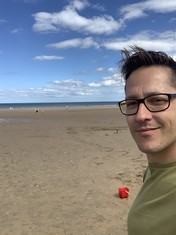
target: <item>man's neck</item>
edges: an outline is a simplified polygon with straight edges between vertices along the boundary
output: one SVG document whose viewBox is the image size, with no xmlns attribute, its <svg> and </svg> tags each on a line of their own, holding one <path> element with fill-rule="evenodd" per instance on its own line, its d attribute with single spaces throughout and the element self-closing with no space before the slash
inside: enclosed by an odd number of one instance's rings
<svg viewBox="0 0 176 235">
<path fill-rule="evenodd" d="M 176 162 L 176 151 L 169 151 L 169 152 L 165 150 L 165 151 L 154 153 L 145 154 L 147 155 L 148 162 L 151 163 L 155 163 L 166 164 L 174 162 Z"/>
</svg>

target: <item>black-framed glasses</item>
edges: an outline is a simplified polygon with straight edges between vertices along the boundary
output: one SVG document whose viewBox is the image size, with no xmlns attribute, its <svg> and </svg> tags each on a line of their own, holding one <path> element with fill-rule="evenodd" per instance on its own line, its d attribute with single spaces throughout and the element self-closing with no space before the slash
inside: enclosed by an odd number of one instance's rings
<svg viewBox="0 0 176 235">
<path fill-rule="evenodd" d="M 150 95 L 144 98 L 140 99 L 133 99 L 131 98 L 123 100 L 119 102 L 118 102 L 120 110 L 124 115 L 134 115 L 138 112 L 140 103 L 143 103 L 147 109 L 151 112 L 158 112 L 163 111 L 169 108 L 171 98 L 172 98 L 176 97 L 176 94 L 173 94 L 162 93 L 158 94 Z"/>
</svg>

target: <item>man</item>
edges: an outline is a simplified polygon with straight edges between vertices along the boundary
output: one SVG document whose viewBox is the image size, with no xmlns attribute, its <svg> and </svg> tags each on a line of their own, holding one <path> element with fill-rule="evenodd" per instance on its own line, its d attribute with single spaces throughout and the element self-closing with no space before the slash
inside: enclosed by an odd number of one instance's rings
<svg viewBox="0 0 176 235">
<path fill-rule="evenodd" d="M 131 51 L 123 50 L 123 58 L 121 71 L 126 83 L 125 88 L 126 99 L 119 103 L 120 110 L 126 117 L 130 131 L 139 149 L 146 154 L 148 161 L 148 167 L 144 179 L 144 183 L 130 210 L 128 217 L 128 235 L 176 235 L 176 62 L 169 56 L 163 52 L 147 51 L 134 45 Z"/>
</svg>

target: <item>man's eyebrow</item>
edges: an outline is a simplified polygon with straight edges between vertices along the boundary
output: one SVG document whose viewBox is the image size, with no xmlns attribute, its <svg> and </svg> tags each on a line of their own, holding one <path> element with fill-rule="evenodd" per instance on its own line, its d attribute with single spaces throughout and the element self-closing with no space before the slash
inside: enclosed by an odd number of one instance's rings
<svg viewBox="0 0 176 235">
<path fill-rule="evenodd" d="M 132 95 L 126 96 L 125 100 L 126 99 L 139 99 L 143 98 L 154 95 L 163 94 L 162 92 L 148 92 L 150 93 L 146 93 L 145 96 L 141 97 L 140 97 L 136 95 Z"/>
</svg>

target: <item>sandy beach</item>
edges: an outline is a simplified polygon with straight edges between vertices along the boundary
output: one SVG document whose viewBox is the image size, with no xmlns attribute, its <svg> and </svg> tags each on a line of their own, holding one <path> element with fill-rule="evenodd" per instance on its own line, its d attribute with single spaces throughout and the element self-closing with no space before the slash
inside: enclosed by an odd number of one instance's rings
<svg viewBox="0 0 176 235">
<path fill-rule="evenodd" d="M 0 125 L 1 129 L 0 142 L 1 149 L 0 154 L 0 224 L 1 230 L 0 234 L 5 235 L 127 235 L 126 221 L 129 209 L 142 183 L 142 179 L 143 173 L 147 164 L 145 155 L 139 152 L 130 135 L 125 119 L 120 113 L 117 107 L 86 107 L 84 108 L 74 108 L 42 109 L 36 114 L 34 109 L 17 109 L 0 110 Z M 130 190 L 130 194 L 128 199 L 120 199 L 117 189 L 126 185 Z"/>
</svg>

